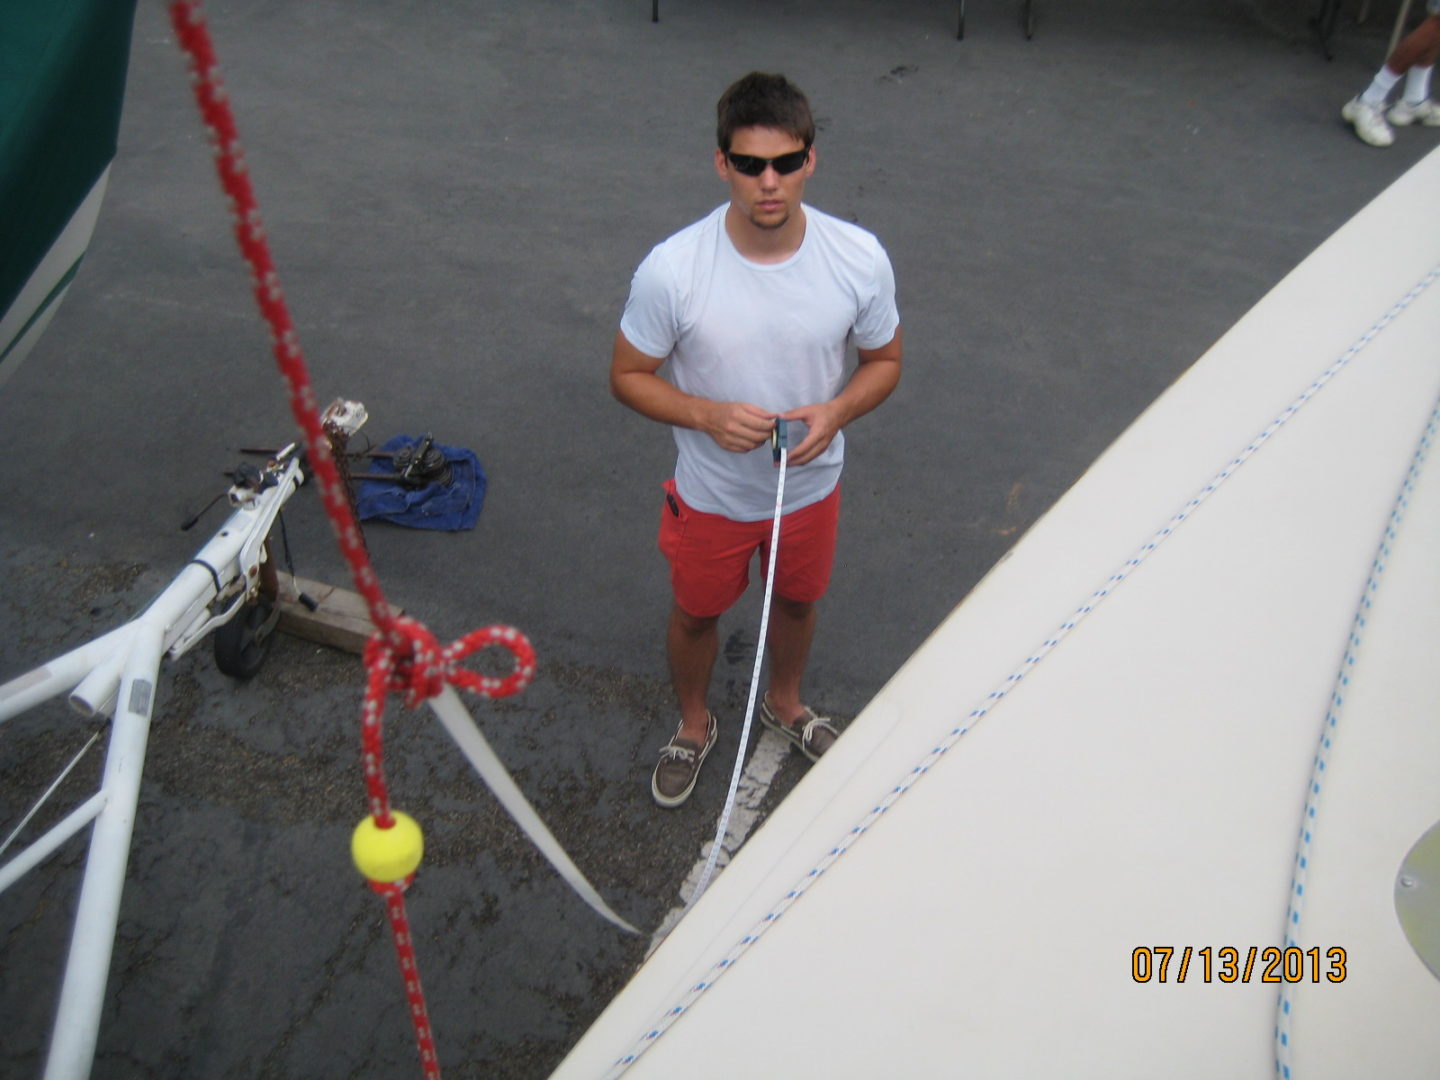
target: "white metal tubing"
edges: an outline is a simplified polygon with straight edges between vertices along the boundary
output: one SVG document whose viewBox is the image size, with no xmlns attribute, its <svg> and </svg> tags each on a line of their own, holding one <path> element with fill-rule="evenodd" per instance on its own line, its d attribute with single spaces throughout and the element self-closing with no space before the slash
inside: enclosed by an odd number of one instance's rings
<svg viewBox="0 0 1440 1080">
<path fill-rule="evenodd" d="M 61 771 L 44 794 L 40 797 L 7 837 L 0 845 L 0 854 L 6 851 L 44 805 L 59 788 L 69 774 L 88 752 L 100 736 L 101 731 L 95 731 L 66 767 Z"/>
<path fill-rule="evenodd" d="M 259 563 L 263 554 L 263 546 L 268 536 L 270 528 L 284 503 L 299 487 L 303 480 L 298 461 L 291 460 L 275 488 L 267 492 L 257 501 L 256 506 L 263 527 L 252 532 L 239 554 L 242 566 Z"/>
<path fill-rule="evenodd" d="M 298 462 L 291 461 L 276 487 L 268 490 L 247 506 L 237 509 L 194 559 L 220 571 L 222 587 L 231 574 L 245 574 L 249 565 L 258 564 L 259 553 L 282 504 L 298 489 L 301 479 Z M 182 655 L 214 627 L 228 620 L 227 615 L 213 616 L 203 609 L 212 597 L 215 582 L 207 576 L 211 591 L 175 613 L 168 622 L 171 629 L 164 645 L 172 658 Z M 187 570 L 202 570 L 193 563 Z"/>
<path fill-rule="evenodd" d="M 116 930 L 161 659 L 173 645 L 177 656 L 223 619 L 206 611 L 219 586 L 248 571 L 242 556 L 256 556 L 282 505 L 304 480 L 297 460 L 289 461 L 277 484 L 247 506 L 236 510 L 144 612 L 129 623 L 0 686 L 0 722 L 73 688 L 71 705 L 86 715 L 115 708 L 111 739 L 100 791 L 0 871 L 0 890 L 30 870 L 93 819 L 95 823 L 46 1066 L 45 1080 L 85 1080 L 91 1070 Z"/>
<path fill-rule="evenodd" d="M 95 666 L 71 693 L 68 700 L 71 707 L 84 716 L 110 715 L 113 711 L 127 653 L 118 647 L 110 656 Z"/>
<path fill-rule="evenodd" d="M 208 568 L 213 568 L 217 571 L 222 589 L 235 572 L 235 559 L 244 536 L 233 529 L 222 529 L 197 554 L 192 562 L 186 566 L 151 608 L 161 619 L 166 631 L 163 651 L 167 651 L 173 659 L 182 655 L 214 625 L 225 620 L 212 618 L 207 607 L 217 595 L 214 576 Z"/>
<path fill-rule="evenodd" d="M 237 509 L 147 610 L 144 615 L 26 673 L 0 685 L 0 721 L 7 720 L 55 696 L 75 688 L 114 651 L 122 651 L 137 622 L 160 613 L 166 632 L 165 649 L 169 649 L 189 631 L 193 631 L 184 644 L 186 648 L 219 620 L 204 618 L 203 608 L 213 597 L 214 579 L 200 561 L 217 570 L 223 578 L 233 570 L 242 552 L 257 551 L 284 502 L 298 489 L 302 479 L 298 462 L 291 460 L 278 483 L 248 507 Z M 96 711 L 94 698 L 87 695 L 91 716 Z M 83 713 L 87 711 L 78 701 L 75 706 Z"/>
<path fill-rule="evenodd" d="M 97 664 L 101 663 L 113 651 L 123 652 L 133 631 L 133 624 L 127 624 L 50 661 L 42 666 L 0 685 L 0 721 L 7 720 L 51 698 L 68 691 L 81 682 Z"/>
<path fill-rule="evenodd" d="M 41 863 L 67 840 L 97 816 L 104 807 L 107 800 L 104 792 L 97 792 L 87 800 L 0 869 L 0 893 Z"/>
<path fill-rule="evenodd" d="M 146 614 L 137 623 L 120 687 L 102 785 L 107 802 L 95 821 L 44 1080 L 85 1080 L 90 1072 L 107 981 L 136 810 L 163 643 L 162 625 Z"/>
</svg>

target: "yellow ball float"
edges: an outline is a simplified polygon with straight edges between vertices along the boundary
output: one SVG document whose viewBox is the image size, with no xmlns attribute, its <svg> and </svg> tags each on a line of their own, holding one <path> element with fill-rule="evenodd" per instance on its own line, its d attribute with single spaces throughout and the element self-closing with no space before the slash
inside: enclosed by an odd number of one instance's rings
<svg viewBox="0 0 1440 1080">
<path fill-rule="evenodd" d="M 371 816 L 361 821 L 352 834 L 351 853 L 356 866 L 364 877 L 377 884 L 387 884 L 404 880 L 414 873 L 422 860 L 424 845 L 422 831 L 415 820 L 403 812 L 392 811 L 393 825 L 382 829 Z"/>
</svg>

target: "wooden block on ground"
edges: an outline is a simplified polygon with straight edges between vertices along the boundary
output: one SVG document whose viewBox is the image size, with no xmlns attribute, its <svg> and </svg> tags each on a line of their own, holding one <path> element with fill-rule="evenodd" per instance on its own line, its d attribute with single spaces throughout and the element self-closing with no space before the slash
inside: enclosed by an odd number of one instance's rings
<svg viewBox="0 0 1440 1080">
<path fill-rule="evenodd" d="M 282 574 L 280 582 L 280 618 L 278 624 L 280 630 L 329 646 L 360 654 L 375 629 L 363 598 L 353 591 L 303 578 L 290 579 Z M 317 602 L 317 609 L 312 611 L 298 600 L 300 592 Z"/>
</svg>

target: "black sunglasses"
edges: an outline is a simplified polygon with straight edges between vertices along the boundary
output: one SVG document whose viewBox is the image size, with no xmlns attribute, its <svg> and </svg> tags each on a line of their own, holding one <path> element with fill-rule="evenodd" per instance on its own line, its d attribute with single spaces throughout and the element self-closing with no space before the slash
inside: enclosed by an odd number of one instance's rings
<svg viewBox="0 0 1440 1080">
<path fill-rule="evenodd" d="M 807 148 L 770 158 L 766 158 L 745 154 L 727 153 L 726 157 L 733 168 L 746 176 L 757 177 L 763 174 L 766 168 L 772 166 L 778 175 L 787 175 L 799 170 L 805 165 L 811 148 Z"/>
</svg>

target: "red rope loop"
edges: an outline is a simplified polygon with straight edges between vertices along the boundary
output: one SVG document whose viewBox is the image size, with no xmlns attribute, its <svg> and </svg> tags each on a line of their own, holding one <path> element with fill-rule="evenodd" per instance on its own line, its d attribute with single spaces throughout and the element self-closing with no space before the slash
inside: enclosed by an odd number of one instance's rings
<svg viewBox="0 0 1440 1080">
<path fill-rule="evenodd" d="M 371 637 L 365 652 L 365 664 L 374 672 L 379 664 L 385 667 L 384 683 L 386 691 L 403 694 L 406 707 L 414 708 L 439 694 L 447 682 L 488 699 L 498 699 L 514 695 L 525 688 L 534 677 L 536 665 L 535 652 L 526 636 L 511 626 L 494 625 L 476 630 L 442 648 L 427 628 L 417 621 L 405 616 L 396 616 L 388 635 L 378 631 Z M 510 673 L 502 678 L 484 675 L 459 667 L 459 662 L 471 654 L 494 645 L 510 653 L 514 663 Z"/>
<path fill-rule="evenodd" d="M 369 675 L 362 711 L 363 766 L 371 815 L 382 829 L 392 825 L 383 766 L 382 722 L 386 699 L 389 693 L 401 694 L 407 707 L 415 708 L 439 694 L 448 683 L 490 699 L 506 698 L 525 688 L 535 676 L 536 664 L 534 649 L 526 636 L 511 626 L 494 625 L 476 630 L 443 648 L 423 624 L 407 616 L 395 616 L 388 634 L 377 630 L 368 642 L 363 659 Z M 457 666 L 468 655 L 495 645 L 509 652 L 514 662 L 511 672 L 503 678 L 487 676 Z"/>
</svg>

